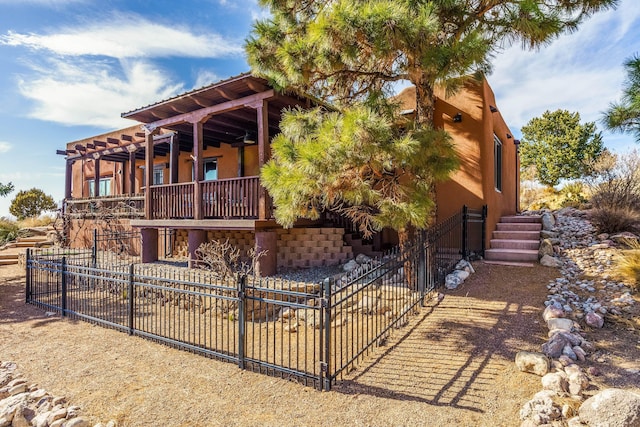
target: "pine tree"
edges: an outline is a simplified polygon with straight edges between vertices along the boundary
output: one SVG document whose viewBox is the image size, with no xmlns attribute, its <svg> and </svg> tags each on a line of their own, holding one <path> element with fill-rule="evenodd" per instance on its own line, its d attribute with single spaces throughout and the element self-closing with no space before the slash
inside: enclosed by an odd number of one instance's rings
<svg viewBox="0 0 640 427">
<path fill-rule="evenodd" d="M 623 132 L 630 132 L 635 136 L 636 142 L 640 142 L 640 56 L 635 56 L 625 62 L 625 67 L 627 71 L 627 78 L 623 87 L 623 96 L 621 101 L 616 103 L 611 104 L 605 114 L 603 121 L 606 127 L 612 130 Z"/>
<path fill-rule="evenodd" d="M 296 217 L 315 217 L 319 209 L 339 206 L 362 226 L 367 221 L 376 228 L 387 224 L 397 229 L 403 246 L 414 227 L 424 227 L 433 207 L 432 183 L 446 175 L 456 166 L 448 139 L 433 128 L 437 84 L 452 92 L 472 77 L 480 78 L 489 70 L 491 56 L 509 43 L 521 42 L 524 47 L 538 48 L 564 32 L 574 31 L 583 20 L 595 12 L 615 6 L 618 0 L 269 0 L 259 1 L 271 10 L 271 17 L 256 23 L 246 45 L 248 60 L 254 74 L 268 79 L 277 89 L 302 91 L 334 105 L 339 112 L 290 113 L 291 121 L 285 116 L 282 137 L 273 144 L 273 159 L 262 172 L 263 183 L 274 197 L 277 218 L 289 226 Z M 394 108 L 386 101 L 397 81 L 410 81 L 416 88 L 416 112 L 414 125 L 395 126 L 388 119 Z M 366 130 L 343 131 L 360 113 L 361 121 L 355 121 Z M 393 141 L 405 141 L 397 147 L 406 155 L 391 159 Z M 430 163 L 406 166 L 403 162 L 422 156 Z M 386 123 L 384 131 L 375 130 L 375 120 Z M 290 196 L 278 194 L 282 185 L 293 192 Z M 335 175 L 337 159 L 341 159 L 344 166 Z M 329 157 L 334 143 L 338 152 Z M 324 168 L 328 178 L 317 172 Z M 355 152 L 346 154 L 347 147 Z M 328 162 L 317 166 L 316 161 Z"/>
</svg>

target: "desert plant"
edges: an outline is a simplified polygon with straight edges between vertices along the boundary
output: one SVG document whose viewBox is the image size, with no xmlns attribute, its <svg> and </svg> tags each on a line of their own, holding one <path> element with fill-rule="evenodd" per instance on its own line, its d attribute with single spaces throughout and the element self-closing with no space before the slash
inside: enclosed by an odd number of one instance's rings
<svg viewBox="0 0 640 427">
<path fill-rule="evenodd" d="M 0 216 L 0 246 L 5 244 L 16 239 L 19 235 L 20 230 L 20 226 L 16 222 L 6 218 Z"/>
<path fill-rule="evenodd" d="M 637 292 L 640 287 L 640 242 L 637 240 L 633 240 L 629 239 L 624 243 L 630 248 L 623 251 L 615 262 L 615 269 L 619 276 Z"/>
<path fill-rule="evenodd" d="M 608 152 L 600 156 L 599 160 L 593 165 L 593 175 L 585 179 L 585 183 L 590 196 L 591 201 L 594 206 L 614 208 L 629 208 L 640 212 L 640 156 L 636 150 L 621 156 Z"/>
<path fill-rule="evenodd" d="M 625 231 L 637 231 L 640 226 L 640 212 L 633 209 L 603 206 L 593 209 L 590 214 L 590 218 L 592 223 L 600 233 L 617 233 Z"/>
<path fill-rule="evenodd" d="M 250 248 L 243 257 L 240 250 L 227 239 L 225 241 L 215 240 L 201 244 L 196 250 L 196 254 L 198 258 L 200 266 L 213 272 L 224 280 L 233 277 L 237 274 L 244 275 L 255 275 L 257 270 L 257 265 L 259 261 L 267 252 L 266 250 L 258 252 L 254 248 Z"/>
<path fill-rule="evenodd" d="M 584 184 L 580 181 L 576 181 L 565 184 L 560 190 L 559 193 L 560 197 L 559 202 L 562 207 L 573 207 L 580 208 L 589 201 L 586 195 Z"/>
<path fill-rule="evenodd" d="M 48 215 L 42 215 L 44 216 L 26 218 L 22 220 L 18 221 L 18 223 L 21 228 L 44 227 L 53 224 L 56 218 Z"/>
</svg>

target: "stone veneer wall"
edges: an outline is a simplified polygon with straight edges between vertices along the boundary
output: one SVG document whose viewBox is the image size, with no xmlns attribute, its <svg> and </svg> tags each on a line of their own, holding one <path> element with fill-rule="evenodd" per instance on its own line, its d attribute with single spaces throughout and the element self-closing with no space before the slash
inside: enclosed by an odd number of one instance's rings
<svg viewBox="0 0 640 427">
<path fill-rule="evenodd" d="M 353 257 L 353 252 L 351 246 L 346 246 L 343 241 L 344 228 L 294 228 L 290 229 L 276 229 L 278 243 L 277 268 L 304 268 L 337 265 Z M 255 237 L 253 231 L 212 230 L 207 233 L 207 240 L 228 240 L 242 251 L 246 251 L 255 246 Z M 175 236 L 174 257 L 188 257 L 188 230 L 177 230 Z"/>
</svg>

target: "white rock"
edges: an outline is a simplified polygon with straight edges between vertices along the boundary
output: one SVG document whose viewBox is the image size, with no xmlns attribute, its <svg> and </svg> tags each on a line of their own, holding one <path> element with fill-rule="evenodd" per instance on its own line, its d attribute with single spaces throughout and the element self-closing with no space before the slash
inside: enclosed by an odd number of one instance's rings
<svg viewBox="0 0 640 427">
<path fill-rule="evenodd" d="M 549 359 L 544 354 L 532 352 L 521 351 L 516 354 L 515 363 L 520 371 L 531 373 L 541 376 L 543 376 L 549 372 Z"/>
<path fill-rule="evenodd" d="M 552 331 L 557 330 L 569 332 L 573 329 L 574 325 L 572 319 L 562 318 L 552 318 L 547 321 L 548 328 Z"/>
<path fill-rule="evenodd" d="M 612 427 L 640 427 L 640 395 L 626 390 L 611 388 L 613 389 L 606 389 L 586 400 L 581 406 L 579 410 L 579 414 L 581 421 L 591 426 Z"/>
<path fill-rule="evenodd" d="M 548 255 L 544 255 L 540 260 L 540 264 L 547 267 L 560 268 L 563 264 L 561 260 L 557 258 Z"/>
<path fill-rule="evenodd" d="M 558 394 L 562 394 L 567 392 L 568 388 L 568 384 L 565 372 L 557 372 L 555 373 L 549 373 L 543 376 L 541 380 L 542 384 L 544 390 L 552 391 Z"/>
<path fill-rule="evenodd" d="M 347 262 L 347 263 L 343 265 L 343 270 L 347 272 L 353 272 L 357 267 L 358 269 L 359 265 L 355 260 L 351 260 Z"/>
<path fill-rule="evenodd" d="M 559 307 L 554 304 L 550 304 L 552 305 L 547 306 L 544 311 L 543 314 L 543 319 L 546 321 L 553 318 L 564 318 L 565 314 L 563 308 Z"/>
</svg>

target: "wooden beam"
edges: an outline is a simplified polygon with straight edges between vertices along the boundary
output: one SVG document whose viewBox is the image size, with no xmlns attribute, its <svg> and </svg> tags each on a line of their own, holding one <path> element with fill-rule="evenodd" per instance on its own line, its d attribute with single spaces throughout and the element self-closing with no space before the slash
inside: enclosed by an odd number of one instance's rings
<svg viewBox="0 0 640 427">
<path fill-rule="evenodd" d="M 203 108 L 210 106 L 205 103 L 204 103 L 194 96 L 192 95 L 190 95 L 189 98 L 190 99 L 197 105 Z"/>
<path fill-rule="evenodd" d="M 255 91 L 258 92 L 264 92 L 269 90 L 268 86 L 254 80 L 247 79 L 246 81 L 247 85 L 250 89 Z"/>
<path fill-rule="evenodd" d="M 272 89 L 263 92 L 234 100 L 228 101 L 208 107 L 203 108 L 189 113 L 182 114 L 172 117 L 158 120 L 154 122 L 143 125 L 146 129 L 153 130 L 162 127 L 174 125 L 187 122 L 192 123 L 196 123 L 204 121 L 212 115 L 218 114 L 246 107 L 251 107 L 262 100 L 269 99 L 275 96 L 275 91 Z"/>
<path fill-rule="evenodd" d="M 86 147 L 80 144 L 76 144 L 75 147 L 76 150 L 81 151 L 86 151 L 87 149 Z"/>
<path fill-rule="evenodd" d="M 264 99 L 256 107 L 258 130 L 258 164 L 260 169 L 267 162 L 270 156 L 269 135 L 268 112 L 268 103 L 266 99 Z M 258 215 L 260 220 L 266 220 L 270 215 L 268 204 L 268 195 L 265 188 L 261 185 L 259 188 Z"/>
<path fill-rule="evenodd" d="M 214 90 L 224 98 L 228 100 L 238 99 L 239 98 L 239 94 L 228 89 L 222 88 L 215 88 Z"/>
<path fill-rule="evenodd" d="M 93 143 L 95 147 L 106 147 L 107 145 L 107 143 L 103 141 L 94 140 Z"/>
<path fill-rule="evenodd" d="M 120 144 L 120 140 L 116 138 L 107 138 L 107 142 L 110 144 L 118 145 Z"/>
<path fill-rule="evenodd" d="M 145 178 L 145 219 L 149 220 L 153 219 L 153 214 L 151 192 L 151 188 L 153 177 L 153 168 L 154 146 L 154 135 L 156 131 L 154 130 L 146 133 L 144 146 L 145 148 L 145 168 L 144 172 Z"/>
<path fill-rule="evenodd" d="M 72 173 L 73 169 L 72 169 L 74 162 L 72 161 L 67 160 L 66 162 L 65 175 L 65 199 L 68 199 L 72 197 L 72 193 L 71 191 L 73 175 Z"/>
<path fill-rule="evenodd" d="M 136 155 L 135 151 L 130 151 L 129 154 L 129 194 L 135 194 L 135 184 L 136 166 L 135 168 L 136 162 Z"/>
<path fill-rule="evenodd" d="M 194 147 L 193 151 L 194 159 L 194 210 L 193 214 L 195 220 L 199 220 L 203 219 L 202 198 L 202 188 L 200 184 L 204 177 L 203 164 L 203 122 L 193 123 L 193 143 Z"/>
<path fill-rule="evenodd" d="M 89 149 L 95 149 L 95 145 L 92 143 L 86 143 L 86 147 Z"/>
<path fill-rule="evenodd" d="M 65 150 L 67 154 L 73 154 L 77 153 L 77 150 L 76 150 L 69 149 Z"/>
<path fill-rule="evenodd" d="M 137 132 L 136 131 L 135 136 L 139 138 L 143 138 L 145 137 L 145 133 L 143 132 Z"/>
<path fill-rule="evenodd" d="M 175 105 L 170 105 L 170 108 L 175 112 L 179 114 L 183 114 L 187 112 L 188 111 L 181 110 L 174 106 Z"/>
<path fill-rule="evenodd" d="M 100 163 L 101 163 L 99 158 L 94 158 L 94 183 L 93 181 L 94 187 L 94 197 L 96 197 L 100 196 Z"/>
<path fill-rule="evenodd" d="M 67 155 L 67 151 L 65 150 L 56 150 L 56 155 L 65 155 L 65 156 Z"/>
<path fill-rule="evenodd" d="M 121 134 L 120 139 L 126 141 L 132 142 L 133 141 L 133 137 L 131 135 L 125 134 Z"/>
</svg>

